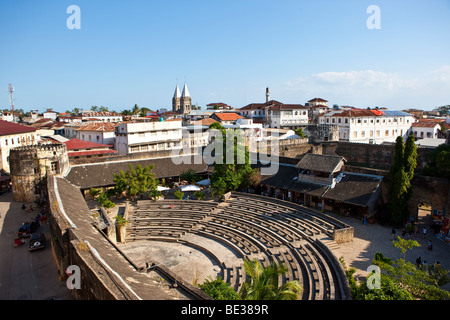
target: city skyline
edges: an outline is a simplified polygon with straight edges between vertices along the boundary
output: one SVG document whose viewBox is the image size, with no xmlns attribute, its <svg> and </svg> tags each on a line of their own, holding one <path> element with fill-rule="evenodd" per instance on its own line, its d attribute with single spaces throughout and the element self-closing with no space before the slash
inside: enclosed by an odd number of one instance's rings
<svg viewBox="0 0 450 320">
<path fill-rule="evenodd" d="M 450 103 L 450 40 L 449 2 L 444 0 L 422 1 L 348 1 L 327 1 L 306 2 L 302 1 L 230 1 L 223 3 L 173 1 L 169 3 L 134 1 L 129 2 L 81 1 L 36 2 L 32 1 L 5 1 L 0 4 L 0 35 L 4 49 L 0 53 L 0 109 L 7 109 L 10 105 L 7 88 L 10 83 L 15 87 L 15 108 L 44 110 L 48 108 L 61 112 L 78 108 L 86 110 L 94 105 L 107 107 L 113 111 L 127 110 L 135 104 L 153 109 L 170 108 L 175 86 L 187 83 L 194 104 L 205 107 L 208 103 L 221 102 L 240 108 L 250 103 L 265 102 L 265 88 L 269 86 L 272 99 L 287 103 L 303 104 L 316 97 L 328 100 L 329 104 L 348 105 L 360 108 L 385 107 L 398 110 L 412 108 L 430 110 Z M 80 29 L 69 29 L 67 24 L 72 15 L 66 11 L 72 4 L 80 8 Z M 373 15 L 367 10 L 374 4 L 380 9 L 380 29 L 370 29 L 367 22 Z"/>
</svg>

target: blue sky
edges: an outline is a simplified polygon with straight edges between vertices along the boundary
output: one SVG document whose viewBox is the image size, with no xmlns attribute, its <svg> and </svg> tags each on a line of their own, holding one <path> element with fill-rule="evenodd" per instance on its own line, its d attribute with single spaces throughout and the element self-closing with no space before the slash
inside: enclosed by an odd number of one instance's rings
<svg viewBox="0 0 450 320">
<path fill-rule="evenodd" d="M 321 97 L 333 104 L 367 107 L 384 106 L 392 109 L 419 108 L 427 110 L 450 103 L 450 0 L 415 1 L 409 0 L 278 1 L 253 0 L 203 1 L 138 1 L 70 0 L 39 1 L 1 0 L 0 5 L 0 108 L 9 108 L 8 84 L 15 86 L 15 104 L 17 108 L 44 110 L 49 107 L 61 112 L 75 108 L 88 109 L 93 105 L 105 106 L 118 111 L 131 108 L 134 104 L 154 109 L 171 108 L 171 99 L 177 82 L 181 87 L 186 81 L 194 103 L 204 107 L 210 102 L 223 102 L 238 108 L 253 102 L 265 102 L 265 87 L 270 87 L 271 98 L 286 103 L 304 103 L 315 97 Z M 81 30 L 69 30 L 65 22 L 71 15 L 65 12 L 70 5 L 78 5 L 81 12 Z M 371 15 L 365 11 L 371 4 L 380 7 L 381 29 L 370 30 L 365 23 Z"/>
</svg>

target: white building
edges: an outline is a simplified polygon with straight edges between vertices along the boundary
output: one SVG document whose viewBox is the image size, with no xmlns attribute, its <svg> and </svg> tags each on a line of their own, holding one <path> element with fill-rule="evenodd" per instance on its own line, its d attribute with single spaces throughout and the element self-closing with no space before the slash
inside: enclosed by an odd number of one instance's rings
<svg viewBox="0 0 450 320">
<path fill-rule="evenodd" d="M 435 122 L 425 121 L 419 121 L 412 124 L 410 131 L 417 139 L 432 138 L 436 139 L 438 136 L 439 131 L 441 128 L 440 124 Z"/>
<path fill-rule="evenodd" d="M 116 124 L 112 123 L 104 122 L 99 123 L 91 123 L 80 127 L 76 129 L 77 133 L 76 139 L 87 141 L 108 145 L 114 145 L 115 141 L 115 130 Z"/>
<path fill-rule="evenodd" d="M 152 151 L 171 150 L 179 148 L 182 149 L 182 121 L 179 119 L 172 119 L 174 120 L 128 123 L 129 122 L 120 123 L 116 128 L 115 150 L 117 150 L 119 155 L 140 152 Z"/>
<path fill-rule="evenodd" d="M 240 114 L 246 118 L 251 118 L 254 123 L 263 123 L 265 127 L 274 128 L 279 128 L 292 129 L 304 126 L 308 124 L 308 116 L 309 108 L 300 104 L 284 104 L 275 100 L 271 100 L 264 103 L 252 103 L 240 109 Z"/>
<path fill-rule="evenodd" d="M 22 125 L 7 121 L 0 120 L 0 168 L 9 173 L 10 168 L 9 163 L 9 159 L 10 149 L 17 147 L 36 144 L 38 141 L 38 137 L 36 134 L 36 128 L 31 127 Z"/>
<path fill-rule="evenodd" d="M 400 111 L 357 109 L 349 109 L 345 110 L 333 110 L 319 116 L 319 124 L 336 124 L 339 128 L 339 141 L 380 144 L 384 142 L 394 142 L 399 135 L 406 139 L 412 124 L 415 122 L 415 118 L 410 114 Z"/>
<path fill-rule="evenodd" d="M 55 121 L 58 116 L 58 112 L 52 110 L 48 110 L 48 111 L 43 112 L 43 118 L 46 119 L 50 119 L 54 121 Z"/>
<path fill-rule="evenodd" d="M 96 119 L 96 121 L 107 122 L 121 122 L 123 121 L 123 117 L 120 113 L 112 112 L 101 112 L 87 111 L 83 111 L 81 115 L 82 119 L 83 120 Z"/>
</svg>

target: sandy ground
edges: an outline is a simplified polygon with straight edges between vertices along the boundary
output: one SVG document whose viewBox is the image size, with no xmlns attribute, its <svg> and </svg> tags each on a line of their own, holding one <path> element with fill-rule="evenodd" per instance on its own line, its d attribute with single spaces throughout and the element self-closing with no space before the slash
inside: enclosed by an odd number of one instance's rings
<svg viewBox="0 0 450 320">
<path fill-rule="evenodd" d="M 359 220 L 353 218 L 339 217 L 340 220 L 354 227 L 354 238 L 352 242 L 339 244 L 340 248 L 332 250 L 338 259 L 342 256 L 347 265 L 358 269 L 356 276 L 367 275 L 366 269 L 370 266 L 376 252 L 381 252 L 385 256 L 393 259 L 397 259 L 402 257 L 400 250 L 392 245 L 391 227 L 374 224 L 369 224 L 365 225 Z M 415 263 L 416 259 L 420 256 L 422 260 L 427 262 L 427 264 L 433 264 L 439 261 L 443 268 L 450 269 L 450 245 L 446 244 L 435 237 L 429 231 L 424 239 L 421 233 L 423 225 L 427 225 L 424 218 L 419 224 L 419 236 L 406 236 L 407 239 L 414 239 L 422 246 L 414 248 L 406 252 L 406 260 Z M 428 251 L 427 245 L 430 239 L 433 244 L 433 251 Z M 401 236 L 401 230 L 396 230 L 396 236 Z M 443 288 L 450 289 L 450 284 L 446 284 Z"/>
</svg>

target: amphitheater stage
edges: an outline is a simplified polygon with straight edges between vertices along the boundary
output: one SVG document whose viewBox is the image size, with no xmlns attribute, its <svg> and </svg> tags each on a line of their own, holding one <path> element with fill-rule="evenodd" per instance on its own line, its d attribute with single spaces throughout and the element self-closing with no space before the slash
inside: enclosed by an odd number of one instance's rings
<svg viewBox="0 0 450 320">
<path fill-rule="evenodd" d="M 239 265 L 243 263 L 241 259 L 229 248 L 214 240 L 206 238 L 193 234 L 186 234 L 181 238 L 182 242 L 147 240 L 136 241 L 118 244 L 118 246 L 130 259 L 138 265 L 153 264 L 162 264 L 176 274 L 182 279 L 187 282 L 194 285 L 203 283 L 207 278 L 215 279 L 219 276 L 223 278 L 222 270 L 220 262 L 230 265 Z M 209 252 L 199 248 L 208 248 Z"/>
</svg>

